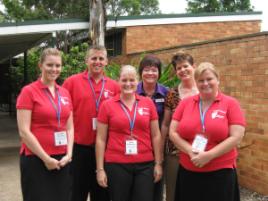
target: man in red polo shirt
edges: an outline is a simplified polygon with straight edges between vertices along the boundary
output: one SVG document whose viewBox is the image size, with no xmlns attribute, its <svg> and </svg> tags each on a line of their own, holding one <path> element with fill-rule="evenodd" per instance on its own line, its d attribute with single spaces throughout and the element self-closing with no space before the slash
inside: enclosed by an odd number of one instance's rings
<svg viewBox="0 0 268 201">
<path fill-rule="evenodd" d="M 74 146 L 72 166 L 73 184 L 73 192 L 72 201 L 86 201 L 89 193 L 90 193 L 90 201 L 108 201 L 109 199 L 107 190 L 101 187 L 97 184 L 95 170 L 96 170 L 95 147 L 94 149 L 96 133 L 97 113 L 102 102 L 116 95 L 120 90 L 119 85 L 113 80 L 105 76 L 103 71 L 108 62 L 106 48 L 99 46 L 93 46 L 88 51 L 86 56 L 87 70 L 81 73 L 72 76 L 65 80 L 63 85 L 70 93 L 73 104 L 74 126 L 75 133 L 74 136 Z"/>
</svg>

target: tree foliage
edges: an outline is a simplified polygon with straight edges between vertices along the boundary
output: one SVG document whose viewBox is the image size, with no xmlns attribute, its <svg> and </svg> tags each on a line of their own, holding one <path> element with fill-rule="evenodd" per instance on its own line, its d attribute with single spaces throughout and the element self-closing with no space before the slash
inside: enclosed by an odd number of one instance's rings
<svg viewBox="0 0 268 201">
<path fill-rule="evenodd" d="M 211 12 L 228 12 L 247 11 L 252 11 L 254 7 L 251 6 L 250 0 L 186 0 L 188 4 L 187 12 L 192 13 Z"/>
<path fill-rule="evenodd" d="M 25 0 L 0 0 L 0 1 L 5 7 L 5 13 L 4 13 L 6 21 L 20 21 L 31 20 L 50 19 L 73 18 L 89 18 L 89 0 Z M 159 12 L 158 4 L 158 0 L 102 0 L 109 14 L 116 16 L 121 15 L 131 15 L 150 14 L 154 14 Z M 1 12 L 0 14 L 0 21 L 1 19 Z"/>
<path fill-rule="evenodd" d="M 62 0 L 1 0 L 2 4 L 6 7 L 6 12 L 5 16 L 7 20 L 20 21 L 28 20 L 53 19 L 67 18 L 83 17 L 88 16 L 88 12 L 89 4 L 88 0 L 64 0 L 64 4 Z"/>
<path fill-rule="evenodd" d="M 4 21 L 5 17 L 3 13 L 0 11 L 0 23 Z"/>
<path fill-rule="evenodd" d="M 69 53 L 62 53 L 63 65 L 61 75 L 57 82 L 60 84 L 68 77 L 74 74 L 84 71 L 86 68 L 85 60 L 86 52 L 88 48 L 88 44 L 86 43 L 79 44 L 81 45 L 74 46 L 70 49 Z M 40 75 L 40 71 L 38 67 L 39 58 L 42 51 L 42 48 L 32 48 L 28 53 L 28 61 L 27 70 L 28 78 L 27 82 L 32 82 L 36 80 Z M 23 57 L 17 59 L 16 65 L 11 67 L 11 83 L 13 91 L 17 95 L 25 82 L 24 79 L 24 66 Z M 163 84 L 168 87 L 172 87 L 178 85 L 179 81 L 175 75 L 172 65 L 168 64 L 169 65 L 163 65 L 163 71 L 159 80 L 159 82 Z M 114 63 L 110 63 L 105 69 L 105 74 L 109 77 L 115 80 L 118 80 L 121 65 Z M 144 56 L 143 54 L 140 57 L 141 60 Z"/>
<path fill-rule="evenodd" d="M 106 3 L 106 8 L 109 14 L 113 15 L 114 16 L 127 15 L 131 15 L 156 14 L 160 12 L 158 5 L 159 6 L 158 0 L 108 0 Z"/>
</svg>

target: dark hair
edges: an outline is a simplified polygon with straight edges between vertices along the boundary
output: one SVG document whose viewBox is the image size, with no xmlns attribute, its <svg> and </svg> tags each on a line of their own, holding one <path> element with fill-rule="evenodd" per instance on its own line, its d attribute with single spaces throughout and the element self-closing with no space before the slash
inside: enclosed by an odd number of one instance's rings
<svg viewBox="0 0 268 201">
<path fill-rule="evenodd" d="M 187 61 L 188 62 L 192 65 L 194 64 L 194 60 L 193 58 L 190 54 L 182 52 L 180 52 L 176 54 L 172 57 L 172 61 L 171 62 L 175 70 L 176 70 L 176 65 L 179 63 Z"/>
<path fill-rule="evenodd" d="M 141 61 L 139 65 L 139 67 L 138 71 L 141 79 L 142 75 L 142 73 L 145 67 L 152 66 L 154 66 L 158 68 L 159 78 L 161 77 L 161 68 L 162 64 L 159 58 L 156 56 L 152 54 L 148 55 L 146 55 Z"/>
</svg>

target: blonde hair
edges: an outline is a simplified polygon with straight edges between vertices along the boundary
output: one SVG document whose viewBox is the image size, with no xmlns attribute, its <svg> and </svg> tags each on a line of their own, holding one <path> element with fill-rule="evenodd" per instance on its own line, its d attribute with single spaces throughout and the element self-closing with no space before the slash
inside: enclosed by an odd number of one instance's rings
<svg viewBox="0 0 268 201">
<path fill-rule="evenodd" d="M 86 53 L 85 60 L 86 60 L 92 55 L 94 51 L 103 51 L 106 57 L 107 57 L 107 51 L 105 47 L 104 46 L 94 45 L 92 46 L 90 46 L 87 51 Z"/>
<path fill-rule="evenodd" d="M 123 65 L 120 70 L 120 74 L 119 79 L 121 77 L 122 73 L 130 74 L 134 74 L 137 80 L 139 79 L 139 77 L 137 71 L 137 70 L 134 66 L 130 65 Z"/>
<path fill-rule="evenodd" d="M 62 61 L 61 54 L 61 53 L 58 49 L 54 48 L 47 48 L 43 50 L 40 56 L 39 63 L 40 64 L 42 64 L 45 60 L 47 56 L 52 56 L 50 55 L 55 56 L 59 56 L 61 59 Z"/>
<path fill-rule="evenodd" d="M 219 81 L 219 74 L 217 70 L 216 70 L 214 65 L 212 63 L 208 62 L 202 62 L 202 64 L 201 62 L 195 70 L 194 75 L 195 80 L 197 80 L 202 74 L 203 73 L 207 70 L 211 71 L 217 78 Z"/>
</svg>

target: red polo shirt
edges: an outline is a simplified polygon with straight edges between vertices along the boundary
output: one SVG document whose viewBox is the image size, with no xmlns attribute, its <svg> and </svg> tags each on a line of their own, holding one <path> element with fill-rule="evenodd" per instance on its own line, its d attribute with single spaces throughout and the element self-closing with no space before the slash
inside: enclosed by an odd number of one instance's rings
<svg viewBox="0 0 268 201">
<path fill-rule="evenodd" d="M 98 116 L 98 121 L 105 124 L 108 124 L 108 140 L 106 149 L 105 154 L 105 162 L 126 163 L 132 163 L 152 161 L 154 159 L 152 145 L 151 133 L 150 122 L 153 120 L 158 120 L 157 112 L 153 102 L 150 98 L 136 95 L 136 100 L 138 101 L 137 108 L 136 119 L 133 131 L 133 137 L 137 140 L 138 154 L 132 155 L 125 155 L 125 142 L 129 139 L 130 135 L 130 126 L 128 118 L 126 114 L 122 108 L 120 104 L 120 98 L 118 94 L 117 96 L 103 103 L 100 109 Z M 134 113 L 134 105 L 130 111 L 126 108 L 130 115 L 133 120 Z"/>
<path fill-rule="evenodd" d="M 91 145 L 95 144 L 96 131 L 93 130 L 92 119 L 97 117 L 96 105 L 94 95 L 91 89 L 88 78 L 88 71 L 84 71 L 84 72 L 74 75 L 65 80 L 63 87 L 67 89 L 71 96 L 73 105 L 74 125 L 74 139 L 75 143 L 83 145 Z M 104 89 L 103 94 L 101 98 L 100 105 L 101 105 L 103 101 L 108 99 L 116 95 L 120 90 L 120 88 L 116 81 L 104 76 Z M 95 94 L 98 100 L 102 87 L 102 81 L 97 83 L 91 78 L 93 89 L 94 87 Z"/>
<path fill-rule="evenodd" d="M 205 133 L 208 137 L 208 142 L 207 146 L 206 151 L 211 149 L 229 137 L 229 125 L 238 125 L 245 126 L 245 120 L 238 101 L 231 97 L 223 94 L 219 93 L 215 100 L 209 108 L 206 113 L 205 118 L 205 127 L 206 131 Z M 200 116 L 199 108 L 199 104 L 200 96 L 196 95 L 182 100 L 176 110 L 173 116 L 173 119 L 179 121 L 179 125 L 177 131 L 181 137 L 187 141 L 192 144 L 196 134 L 202 130 L 202 126 Z M 203 167 L 199 168 L 193 165 L 188 154 L 180 151 L 180 164 L 185 168 L 192 171 L 203 172 L 212 171 L 224 168 L 232 168 L 236 167 L 236 162 L 237 152 L 236 148 L 234 148 L 226 153 L 214 159 L 207 164 Z"/>
<path fill-rule="evenodd" d="M 60 127 L 58 127 L 58 121 L 56 113 L 51 101 L 54 101 L 55 105 L 58 106 L 58 97 L 56 92 L 55 98 L 53 98 L 46 85 L 43 84 L 40 79 L 24 87 L 18 97 L 17 102 L 16 108 L 21 109 L 32 110 L 31 125 L 30 129 L 33 134 L 37 139 L 42 147 L 49 155 L 62 154 L 66 153 L 67 148 L 66 145 L 62 146 L 55 146 L 54 133 L 56 131 L 66 131 L 66 123 L 70 115 L 72 109 L 72 105 L 70 96 L 67 90 L 57 85 L 56 84 L 56 89 L 60 96 L 61 111 L 60 116 Z M 22 143 L 21 154 L 24 150 L 26 155 L 30 155 L 33 154 L 24 143 Z M 48 96 L 51 96 L 50 100 Z"/>
</svg>

